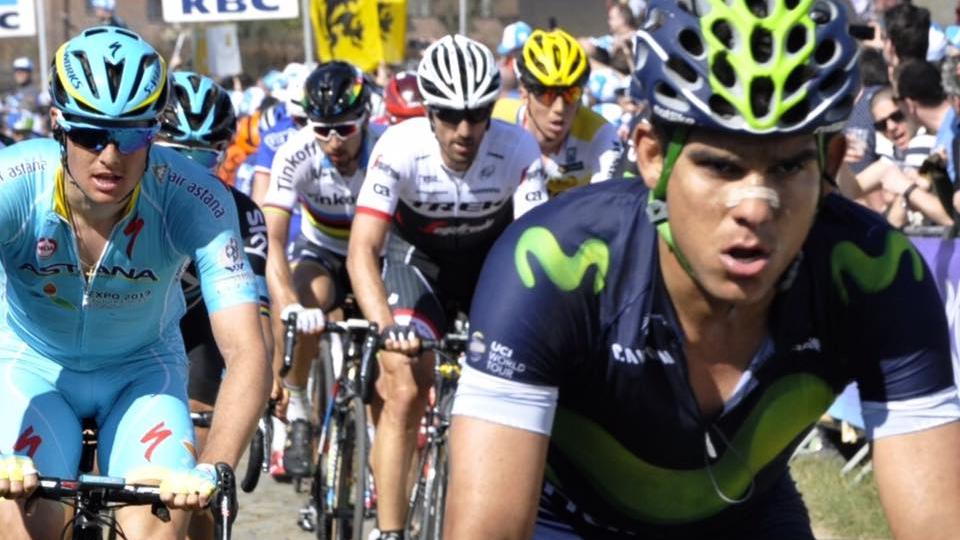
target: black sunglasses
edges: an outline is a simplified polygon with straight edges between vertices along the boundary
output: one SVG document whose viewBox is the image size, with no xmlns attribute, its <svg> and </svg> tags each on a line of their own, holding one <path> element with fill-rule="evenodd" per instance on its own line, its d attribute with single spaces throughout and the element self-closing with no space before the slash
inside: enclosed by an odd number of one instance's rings
<svg viewBox="0 0 960 540">
<path fill-rule="evenodd" d="M 888 121 L 892 121 L 896 123 L 900 123 L 905 120 L 905 116 L 903 112 L 899 110 L 892 112 L 889 116 L 882 119 L 875 121 L 873 125 L 876 131 L 882 132 L 886 130 L 886 128 Z"/>
<path fill-rule="evenodd" d="M 108 129 L 86 128 L 73 128 L 65 132 L 67 137 L 74 143 L 95 152 L 100 152 L 110 144 L 115 144 L 121 153 L 128 154 L 139 150 L 149 145 L 156 135 L 158 130 L 155 126 L 150 128 L 116 128 Z"/>
<path fill-rule="evenodd" d="M 484 108 L 474 109 L 464 109 L 430 108 L 432 114 L 443 123 L 454 125 L 458 125 L 465 120 L 471 124 L 485 123 L 490 119 L 493 109 L 492 105 Z"/>
</svg>

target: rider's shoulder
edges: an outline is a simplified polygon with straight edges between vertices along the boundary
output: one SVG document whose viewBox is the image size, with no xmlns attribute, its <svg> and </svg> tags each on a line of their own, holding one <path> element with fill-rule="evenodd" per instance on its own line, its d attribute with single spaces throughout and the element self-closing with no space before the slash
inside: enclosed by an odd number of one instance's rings
<svg viewBox="0 0 960 540">
<path fill-rule="evenodd" d="M 60 163 L 61 155 L 59 143 L 52 139 L 44 138 L 26 140 L 4 148 L 0 149 L 0 183 L 7 182 L 21 178 L 53 177 L 56 170 Z"/>
<path fill-rule="evenodd" d="M 611 124 L 602 116 L 586 106 L 580 106 L 575 114 L 574 119 L 571 125 L 570 134 L 573 138 L 585 141 L 593 141 L 598 139 L 605 134 L 616 133 L 616 128 Z"/>
<path fill-rule="evenodd" d="M 207 169 L 173 149 L 155 144 L 150 151 L 147 167 L 141 187 L 144 193 L 165 200 L 169 198 L 189 200 L 209 207 L 224 204 L 220 201 L 227 198 L 227 187 L 216 176 Z M 222 213 L 215 211 L 215 216 Z"/>
<path fill-rule="evenodd" d="M 834 246 L 843 242 L 871 247 L 878 242 L 886 242 L 887 237 L 891 234 L 899 234 L 882 216 L 858 203 L 836 193 L 825 196 L 823 200 L 808 238 L 808 242 L 824 243 L 830 246 Z"/>
</svg>

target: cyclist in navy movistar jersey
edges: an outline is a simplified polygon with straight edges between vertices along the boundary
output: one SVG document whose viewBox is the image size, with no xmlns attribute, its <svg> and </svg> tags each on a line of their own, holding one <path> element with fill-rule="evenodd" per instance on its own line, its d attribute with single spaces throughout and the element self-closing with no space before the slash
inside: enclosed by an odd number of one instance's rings
<svg viewBox="0 0 960 540">
<path fill-rule="evenodd" d="M 266 401 L 270 377 L 260 328 L 254 279 L 242 251 L 235 206 L 223 185 L 207 171 L 172 150 L 151 145 L 170 92 L 165 63 L 153 48 L 129 30 L 98 26 L 84 31 L 57 50 L 50 83 L 56 139 L 26 141 L 0 151 L 0 262 L 6 271 L 6 312 L 0 323 L 0 361 L 3 415 L 0 419 L 0 497 L 20 499 L 35 488 L 38 475 L 75 478 L 81 453 L 81 419 L 94 418 L 99 428 L 98 451 L 100 473 L 136 482 L 159 481 L 164 501 L 172 508 L 194 510 L 205 505 L 216 485 L 215 462 L 237 463 Z M 206 448 L 197 456 L 186 397 L 187 363 L 178 323 L 185 308 L 179 280 L 181 270 L 192 258 L 196 263 L 214 334 L 229 368 L 217 401 L 217 415 Z M 55 538 L 64 526 L 65 511 L 60 504 L 41 500 L 27 517 L 20 501 L 0 501 L 0 523 L 5 537 Z M 117 520 L 130 538 L 181 538 L 188 514 L 178 510 L 169 524 L 155 519 L 147 506 L 118 509 Z"/>
<path fill-rule="evenodd" d="M 285 87 L 279 93 L 282 100 L 262 113 L 259 127 L 260 143 L 253 157 L 254 163 L 254 174 L 250 197 L 259 205 L 263 204 L 270 181 L 270 173 L 276 153 L 288 138 L 306 125 L 307 117 L 300 100 L 303 95 L 305 82 L 312 68 L 304 64 L 294 63 L 287 66 L 284 71 Z"/>
<path fill-rule="evenodd" d="M 235 132 L 237 123 L 229 93 L 209 78 L 195 73 L 173 72 L 171 99 L 164 113 L 158 138 L 158 144 L 172 148 L 203 166 L 212 173 L 216 171 Z M 190 365 L 188 394 L 191 411 L 201 412 L 213 410 L 225 370 L 224 359 L 217 345 L 206 306 L 203 300 L 200 281 L 196 265 L 192 262 L 184 272 L 181 281 L 188 310 L 179 323 Z M 227 186 L 236 206 L 244 253 L 255 276 L 260 305 L 261 326 L 268 351 L 272 346 L 269 301 L 265 279 L 266 258 L 268 249 L 266 223 L 260 208 L 247 196 L 236 189 Z M 190 528 L 190 538 L 210 538 L 213 534 L 213 518 L 208 512 L 192 517 Z M 202 452 L 206 445 L 208 428 L 196 427 L 197 450 Z M 271 397 L 280 399 L 282 392 L 276 379 Z"/>
<path fill-rule="evenodd" d="M 424 118 L 412 118 L 389 128 L 376 144 L 357 202 L 357 213 L 351 229 L 347 264 L 356 299 L 366 317 L 377 322 L 388 335 L 439 337 L 459 310 L 467 311 L 483 259 L 499 234 L 518 216 L 546 200 L 540 151 L 533 136 L 517 126 L 491 119 L 493 104 L 499 93 L 499 73 L 491 52 L 483 45 L 462 35 L 444 37 L 426 50 L 418 68 L 418 84 L 429 114 Z M 377 432 L 371 454 L 378 495 L 378 520 L 382 540 L 402 538 L 407 503 L 406 486 L 419 423 L 425 408 L 434 366 L 426 357 L 416 362 L 417 339 L 387 339 L 388 352 L 381 354 L 377 389 L 384 402 L 381 414 L 375 414 Z"/>
<path fill-rule="evenodd" d="M 384 127 L 369 125 L 370 86 L 359 69 L 344 62 L 332 62 L 321 65 L 308 76 L 302 101 L 310 123 L 290 137 L 277 153 L 265 202 L 270 241 L 282 245 L 290 235 L 292 213 L 298 205 L 303 216 L 292 247 L 290 263 L 284 250 L 275 250 L 268 257 L 268 280 L 275 304 L 284 321 L 291 312 L 297 312 L 299 331 L 312 334 L 322 331 L 326 313 L 341 306 L 350 290 L 345 260 L 350 229 L 357 197 L 366 172 L 369 155 Z M 312 361 L 319 353 L 316 337 L 298 340 L 294 365 L 283 384 L 291 393 L 287 413 L 290 435 L 283 456 L 284 473 L 302 477 L 309 472 L 312 450 L 306 387 Z M 284 351 L 275 346 L 275 356 L 279 359 Z"/>
<path fill-rule="evenodd" d="M 649 104 L 652 123 L 639 126 L 636 144 L 639 168 L 646 183 L 611 181 L 572 192 L 530 212 L 505 232 L 486 260 L 470 316 L 472 337 L 454 406 L 445 538 L 813 539 L 808 515 L 786 464 L 808 430 L 850 381 L 858 381 L 880 496 L 894 536 L 899 539 L 954 538 L 960 528 L 960 400 L 954 386 L 946 321 L 934 279 L 910 241 L 877 215 L 834 193 L 830 180 L 842 161 L 844 141 L 839 132 L 853 105 L 858 85 L 857 43 L 849 34 L 845 8 L 833 0 L 749 2 L 742 0 L 701 0 L 686 7 L 671 0 L 652 0 L 646 24 L 637 32 L 632 96 Z"/>
</svg>

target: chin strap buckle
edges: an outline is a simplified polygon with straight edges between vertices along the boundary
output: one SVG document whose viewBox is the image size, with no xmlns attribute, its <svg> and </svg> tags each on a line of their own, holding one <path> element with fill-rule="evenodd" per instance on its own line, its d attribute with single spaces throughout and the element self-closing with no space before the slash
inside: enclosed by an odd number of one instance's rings
<svg viewBox="0 0 960 540">
<path fill-rule="evenodd" d="M 649 220 L 652 224 L 657 225 L 666 222 L 668 218 L 668 214 L 666 202 L 658 199 L 651 198 L 647 201 L 646 212 Z"/>
</svg>

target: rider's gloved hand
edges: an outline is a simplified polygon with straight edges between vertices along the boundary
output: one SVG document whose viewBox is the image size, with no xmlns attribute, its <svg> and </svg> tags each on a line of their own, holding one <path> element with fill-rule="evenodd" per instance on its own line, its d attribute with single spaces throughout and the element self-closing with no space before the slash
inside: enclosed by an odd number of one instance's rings
<svg viewBox="0 0 960 540">
<path fill-rule="evenodd" d="M 27 456 L 0 454 L 0 497 L 16 499 L 29 495 L 38 485 L 38 473 L 31 458 Z"/>
<path fill-rule="evenodd" d="M 160 485 L 161 499 L 169 508 L 176 509 L 198 510 L 206 507 L 217 485 L 218 477 L 214 464 L 200 463 L 194 469 L 185 471 L 181 470 L 170 472 Z"/>
<path fill-rule="evenodd" d="M 325 317 L 323 311 L 319 308 L 306 308 L 297 302 L 286 306 L 281 313 L 281 319 L 285 321 L 291 313 L 297 313 L 297 328 L 298 332 L 306 334 L 317 334 L 323 331 L 325 327 Z"/>
<path fill-rule="evenodd" d="M 401 353 L 410 356 L 418 354 L 420 350 L 420 340 L 415 330 L 412 326 L 395 324 L 385 327 L 381 333 L 381 337 L 385 350 Z"/>
</svg>

